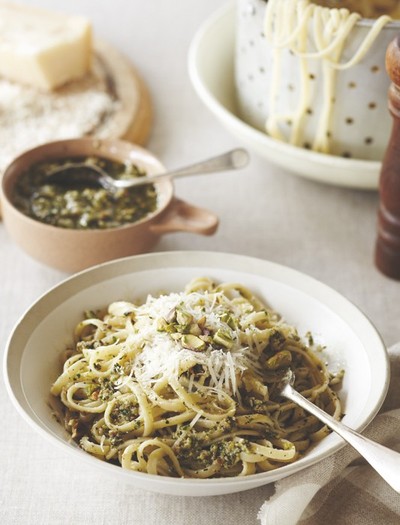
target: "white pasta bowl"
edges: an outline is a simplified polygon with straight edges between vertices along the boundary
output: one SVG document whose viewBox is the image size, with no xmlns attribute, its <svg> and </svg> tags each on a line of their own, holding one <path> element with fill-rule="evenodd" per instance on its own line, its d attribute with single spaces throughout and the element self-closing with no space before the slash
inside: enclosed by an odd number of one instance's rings
<svg viewBox="0 0 400 525">
<path fill-rule="evenodd" d="M 378 186 L 381 162 L 377 160 L 365 160 L 324 154 L 295 146 L 275 139 L 244 121 L 239 111 L 235 83 L 235 65 L 236 11 L 234 2 L 229 2 L 203 23 L 194 36 L 190 47 L 188 59 L 188 70 L 193 87 L 200 99 L 221 125 L 244 145 L 269 162 L 295 175 L 326 184 L 374 191 Z"/>
<path fill-rule="evenodd" d="M 147 254 L 122 259 L 97 266 L 77 274 L 51 289 L 34 303 L 17 323 L 7 343 L 4 364 L 4 376 L 9 395 L 20 414 L 41 435 L 59 448 L 61 453 L 70 455 L 77 465 L 91 466 L 104 475 L 134 486 L 165 494 L 192 496 L 220 495 L 251 489 L 290 475 L 327 457 L 342 447 L 344 443 L 337 435 L 331 434 L 321 440 L 298 461 L 268 472 L 232 478 L 194 479 L 166 477 L 131 471 L 95 458 L 78 447 L 54 417 L 48 402 L 50 387 L 60 373 L 60 354 L 72 340 L 74 328 L 86 310 L 99 308 L 118 300 L 130 301 L 161 292 L 180 292 L 193 277 L 207 276 L 217 282 L 234 282 L 243 284 L 272 308 L 278 312 L 303 335 L 310 331 L 319 342 L 325 345 L 329 368 L 345 368 L 343 384 L 339 393 L 345 413 L 344 423 L 359 431 L 366 427 L 379 410 L 388 389 L 388 359 L 386 350 L 381 338 L 374 327 L 361 311 L 344 297 L 325 285 L 295 270 L 264 260 L 230 254 L 189 251 Z"/>
</svg>

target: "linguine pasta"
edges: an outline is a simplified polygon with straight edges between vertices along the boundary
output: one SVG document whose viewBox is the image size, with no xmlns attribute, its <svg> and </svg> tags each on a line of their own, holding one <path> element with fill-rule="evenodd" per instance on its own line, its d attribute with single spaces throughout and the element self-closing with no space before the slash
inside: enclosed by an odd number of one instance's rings
<svg viewBox="0 0 400 525">
<path fill-rule="evenodd" d="M 333 387 L 340 379 L 340 374 L 332 376 L 320 358 L 310 335 L 304 342 L 295 330 L 243 286 L 235 283 L 214 284 L 209 278 L 196 278 L 188 284 L 183 292 L 148 297 L 144 303 L 113 302 L 104 313 L 90 313 L 75 328 L 75 342 L 64 357 L 63 370 L 51 388 L 52 407 L 57 406 L 58 416 L 72 436 L 85 451 L 103 460 L 118 464 L 127 469 L 165 476 L 203 478 L 245 475 L 271 470 L 296 460 L 329 432 L 317 419 L 278 395 L 279 383 L 289 366 L 296 375 L 295 388 L 313 402 L 336 418 L 341 418 L 341 406 Z"/>
</svg>

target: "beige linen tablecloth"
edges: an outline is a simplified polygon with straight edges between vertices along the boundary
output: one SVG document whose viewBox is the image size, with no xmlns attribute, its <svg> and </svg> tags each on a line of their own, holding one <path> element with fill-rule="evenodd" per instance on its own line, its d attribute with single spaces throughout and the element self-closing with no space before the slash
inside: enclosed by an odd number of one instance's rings
<svg viewBox="0 0 400 525">
<path fill-rule="evenodd" d="M 187 250 L 210 250 L 254 256 L 292 267 L 327 284 L 356 304 L 374 322 L 388 347 L 400 339 L 400 282 L 393 282 L 379 273 L 372 262 L 376 234 L 377 193 L 320 184 L 295 176 L 267 162 L 251 150 L 251 162 L 244 170 L 176 180 L 176 196 L 197 206 L 206 208 L 220 216 L 218 233 L 210 237 L 181 233 L 163 236 L 154 251 Z M 0 380 L 0 525 L 260 525 L 257 515 L 261 505 L 275 492 L 272 484 L 236 494 L 206 498 L 175 497 L 152 493 L 104 477 L 50 444 L 25 423 L 12 405 Z M 242 145 L 216 119 L 201 103 L 189 80 L 187 64 L 189 46 L 200 25 L 228 0 L 96 0 L 14 0 L 16 2 L 88 16 L 93 24 L 95 36 L 111 44 L 133 63 L 150 89 L 154 108 L 153 131 L 147 147 L 169 168 L 173 169 Z M 326 486 L 339 508 L 323 506 L 315 515 L 314 502 L 325 498 L 323 490 L 308 504 L 318 487 L 313 487 L 320 474 L 316 473 L 306 488 L 302 489 L 299 510 L 295 516 L 292 504 L 295 490 L 287 485 L 293 481 L 298 485 L 303 478 L 295 477 L 278 483 L 276 495 L 270 500 L 271 524 L 284 525 L 284 510 L 294 519 L 309 519 L 308 523 L 326 525 L 344 524 L 364 525 L 372 514 L 368 507 L 382 497 L 388 510 L 380 512 L 376 525 L 400 523 L 400 516 L 391 510 L 400 497 L 385 488 L 368 468 L 367 484 L 362 477 L 364 468 L 343 471 L 348 458 L 338 465 L 347 476 L 333 489 L 334 482 Z M 24 310 L 42 294 L 67 276 L 37 263 L 19 249 L 0 222 L 0 358 L 11 330 Z M 355 487 L 360 475 L 365 492 L 360 499 L 350 496 L 349 487 Z M 328 463 L 325 471 L 328 478 L 331 471 Z M 287 498 L 279 497 L 287 489 Z"/>
<path fill-rule="evenodd" d="M 353 448 L 347 446 L 335 455 L 299 473 L 277 482 L 275 486 L 276 492 L 262 507 L 258 514 L 262 525 L 316 525 L 322 524 L 337 525 L 398 525 L 400 521 L 400 496 L 365 462 Z M 389 349 L 391 364 L 391 380 L 388 394 L 380 413 L 362 434 L 400 452 L 400 342 Z"/>
</svg>

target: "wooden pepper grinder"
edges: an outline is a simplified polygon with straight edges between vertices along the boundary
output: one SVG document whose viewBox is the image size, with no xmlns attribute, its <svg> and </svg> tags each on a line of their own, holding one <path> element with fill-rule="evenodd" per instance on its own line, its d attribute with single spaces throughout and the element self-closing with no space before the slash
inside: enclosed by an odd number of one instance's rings
<svg viewBox="0 0 400 525">
<path fill-rule="evenodd" d="M 375 253 L 375 264 L 382 273 L 391 278 L 400 280 L 400 36 L 397 36 L 388 47 L 386 55 L 386 68 L 391 81 L 388 97 L 388 104 L 389 110 L 393 117 L 393 126 L 391 135 L 382 165 L 379 184 L 380 200 L 378 216 L 378 234 Z"/>
</svg>

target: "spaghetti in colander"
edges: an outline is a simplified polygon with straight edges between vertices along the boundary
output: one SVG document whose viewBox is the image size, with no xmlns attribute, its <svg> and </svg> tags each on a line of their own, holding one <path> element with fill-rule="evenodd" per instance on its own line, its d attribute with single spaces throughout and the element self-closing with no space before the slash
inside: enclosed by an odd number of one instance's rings
<svg viewBox="0 0 400 525">
<path fill-rule="evenodd" d="M 391 0 L 382 0 L 378 2 L 363 2 L 359 0 L 267 0 L 263 32 L 271 47 L 272 61 L 271 81 L 268 105 L 268 117 L 265 125 L 267 133 L 272 137 L 299 146 L 304 145 L 304 129 L 311 114 L 316 96 L 321 96 L 322 103 L 312 141 L 306 145 L 314 151 L 329 153 L 331 149 L 334 109 L 337 102 L 337 78 L 340 71 L 348 70 L 360 63 L 367 54 L 372 50 L 377 39 L 386 25 L 390 23 L 394 17 L 400 16 L 400 8 Z M 283 80 L 285 76 L 283 52 L 291 52 L 298 60 L 299 87 L 297 100 L 294 108 L 278 108 L 279 96 L 283 89 Z M 357 47 L 349 57 L 345 58 L 349 43 L 362 16 L 369 16 L 376 18 Z M 311 69 L 318 66 L 322 80 L 318 86 L 319 92 L 315 88 L 315 75 Z M 291 129 L 288 137 L 283 130 L 289 122 Z"/>
</svg>

